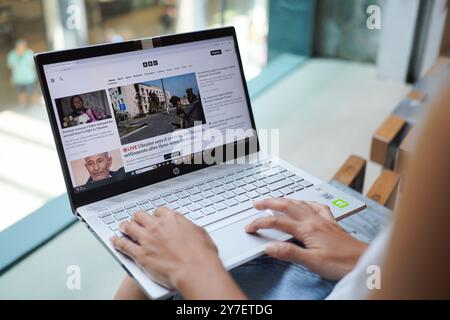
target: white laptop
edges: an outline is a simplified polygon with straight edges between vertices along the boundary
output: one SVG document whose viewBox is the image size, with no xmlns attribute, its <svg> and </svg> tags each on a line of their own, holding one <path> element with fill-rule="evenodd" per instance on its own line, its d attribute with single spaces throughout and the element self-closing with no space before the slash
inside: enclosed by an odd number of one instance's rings
<svg viewBox="0 0 450 320">
<path fill-rule="evenodd" d="M 205 228 L 217 245 L 224 267 L 231 269 L 262 254 L 268 241 L 291 239 L 289 235 L 273 230 L 264 230 L 253 236 L 244 232 L 244 226 L 256 218 L 277 213 L 256 211 L 252 205 L 254 200 L 283 197 L 315 201 L 329 205 L 336 219 L 340 219 L 364 208 L 365 204 L 307 173 L 279 159 L 264 156 L 260 149 L 234 28 L 228 27 L 218 29 L 87 47 L 77 49 L 36 54 L 35 60 L 73 212 L 78 217 L 137 282 L 150 299 L 168 298 L 173 292 L 152 280 L 133 261 L 114 249 L 109 240 L 112 235 L 122 236 L 118 228 L 119 223 L 127 219 L 136 211 L 142 209 L 151 214 L 156 207 L 165 206 L 179 212 L 194 223 Z"/>
</svg>

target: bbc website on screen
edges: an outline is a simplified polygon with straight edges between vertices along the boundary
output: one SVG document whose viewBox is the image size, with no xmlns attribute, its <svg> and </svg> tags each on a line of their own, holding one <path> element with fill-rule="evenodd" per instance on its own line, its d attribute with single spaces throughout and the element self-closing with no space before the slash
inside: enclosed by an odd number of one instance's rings
<svg viewBox="0 0 450 320">
<path fill-rule="evenodd" d="M 229 37 L 211 40 L 131 52 L 49 65 L 44 67 L 55 114 L 74 190 L 80 192 L 152 170 L 165 163 L 231 142 L 250 137 L 253 133 L 233 39 Z M 233 135 L 224 133 L 236 128 Z"/>
</svg>

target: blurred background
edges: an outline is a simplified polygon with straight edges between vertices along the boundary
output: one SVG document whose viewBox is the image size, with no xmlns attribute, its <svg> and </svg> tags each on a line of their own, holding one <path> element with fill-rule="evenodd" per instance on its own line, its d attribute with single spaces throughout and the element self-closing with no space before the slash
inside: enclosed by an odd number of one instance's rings
<svg viewBox="0 0 450 320">
<path fill-rule="evenodd" d="M 0 192 L 2 199 L 8 199 L 8 213 L 0 216 L 0 231 L 39 207 L 49 199 L 60 194 L 65 190 L 46 116 L 39 86 L 32 88 L 32 92 L 26 92 L 29 97 L 20 97 L 16 91 L 11 69 L 8 65 L 8 57 L 15 49 L 17 43 L 27 51 L 38 52 L 76 47 L 84 45 L 106 43 L 179 32 L 183 32 L 227 25 L 234 25 L 238 33 L 246 75 L 250 80 L 258 75 L 267 62 L 268 0 L 241 1 L 237 0 L 187 0 L 183 1 L 141 0 L 84 0 L 80 1 L 26 0 L 0 0 L 0 143 L 5 151 L 0 154 Z M 31 64 L 29 68 L 21 71 L 24 76 L 35 73 Z M 26 83 L 36 83 L 36 77 L 31 75 L 31 79 L 17 79 Z M 30 157 L 34 158 L 33 163 L 29 163 Z"/>
<path fill-rule="evenodd" d="M 111 42 L 232 25 L 236 28 L 245 73 L 249 86 L 257 127 L 279 129 L 281 157 L 327 181 L 351 152 L 369 158 L 371 136 L 379 124 L 396 107 L 436 60 L 438 56 L 450 56 L 450 26 L 447 0 L 0 0 L 0 202 L 0 233 L 53 199 L 66 192 L 61 171 L 32 60 L 33 53 Z M 368 165 L 366 183 L 371 184 L 380 170 L 380 166 Z M 29 60 L 30 64 L 17 66 L 20 58 Z"/>
</svg>

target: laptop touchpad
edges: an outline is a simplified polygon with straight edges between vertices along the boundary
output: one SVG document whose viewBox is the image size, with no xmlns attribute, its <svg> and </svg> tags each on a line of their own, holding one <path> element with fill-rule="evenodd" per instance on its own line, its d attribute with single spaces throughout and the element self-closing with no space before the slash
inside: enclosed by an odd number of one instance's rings
<svg viewBox="0 0 450 320">
<path fill-rule="evenodd" d="M 288 236 L 286 234 L 273 229 L 260 230 L 257 234 L 248 234 L 245 230 L 245 226 L 249 224 L 253 221 L 258 218 L 266 217 L 271 215 L 269 212 L 264 211 L 219 229 L 211 232 L 210 235 L 213 240 L 217 245 L 221 259 L 225 262 L 230 259 L 233 260 L 241 256 L 244 260 L 246 255 L 256 255 L 264 251 L 265 246 L 268 242 L 280 240 L 287 240 Z"/>
</svg>

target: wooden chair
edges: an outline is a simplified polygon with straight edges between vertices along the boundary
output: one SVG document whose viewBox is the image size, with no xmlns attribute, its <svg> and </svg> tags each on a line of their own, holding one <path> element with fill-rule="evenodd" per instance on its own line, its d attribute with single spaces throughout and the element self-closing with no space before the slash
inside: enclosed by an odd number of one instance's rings
<svg viewBox="0 0 450 320">
<path fill-rule="evenodd" d="M 400 179 L 400 174 L 390 170 L 384 169 L 381 175 L 380 175 L 367 193 L 366 198 L 370 199 L 385 207 L 392 209 L 394 208 L 397 196 Z M 336 181 L 347 188 L 352 189 L 362 194 L 362 188 L 364 184 L 365 170 L 367 161 L 360 157 L 352 155 L 344 163 L 334 176 L 332 181 Z"/>
<path fill-rule="evenodd" d="M 413 129 L 417 121 L 422 118 L 426 110 L 428 100 L 428 96 L 433 87 L 432 83 L 443 75 L 450 72 L 450 58 L 446 57 L 439 57 L 435 63 L 420 81 L 414 86 L 412 91 L 399 103 L 392 113 L 380 126 L 373 135 L 371 147 L 370 158 L 373 162 L 380 164 L 384 169 L 394 170 L 399 173 L 404 172 L 409 156 L 412 150 L 417 133 Z"/>
<path fill-rule="evenodd" d="M 430 86 L 429 81 L 437 75 L 450 70 L 450 58 L 440 58 L 425 76 L 400 103 L 389 117 L 381 124 L 372 137 L 370 160 L 382 166 L 381 174 L 364 196 L 363 190 L 367 160 L 352 154 L 337 171 L 329 183 L 367 204 L 366 209 L 339 222 L 346 231 L 365 242 L 370 242 L 382 228 L 392 220 L 392 213 L 400 193 L 401 178 L 405 171 L 417 136 L 417 130 L 414 125 L 422 116 L 426 107 Z"/>
</svg>

